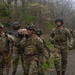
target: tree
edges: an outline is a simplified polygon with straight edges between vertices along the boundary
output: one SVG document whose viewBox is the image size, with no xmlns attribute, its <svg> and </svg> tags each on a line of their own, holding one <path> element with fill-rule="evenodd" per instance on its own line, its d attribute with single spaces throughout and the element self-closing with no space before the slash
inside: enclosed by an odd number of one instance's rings
<svg viewBox="0 0 75 75">
<path fill-rule="evenodd" d="M 21 0 L 22 4 L 22 24 L 25 25 L 26 13 L 26 1 L 25 0 Z"/>
</svg>

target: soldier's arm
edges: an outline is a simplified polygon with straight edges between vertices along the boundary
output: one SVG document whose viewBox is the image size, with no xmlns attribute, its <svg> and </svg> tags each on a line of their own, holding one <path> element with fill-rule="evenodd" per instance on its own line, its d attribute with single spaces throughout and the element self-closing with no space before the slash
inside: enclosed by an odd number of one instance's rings
<svg viewBox="0 0 75 75">
<path fill-rule="evenodd" d="M 43 41 L 39 38 L 37 41 L 37 45 L 39 52 L 42 52 L 43 54 L 46 58 L 46 59 L 50 57 L 49 56 L 48 52 L 44 46 Z"/>
<path fill-rule="evenodd" d="M 7 37 L 8 35 L 9 45 L 9 49 L 12 55 L 13 51 L 13 45 L 15 38 L 11 35 L 8 34 Z"/>
<path fill-rule="evenodd" d="M 68 45 L 69 50 L 73 49 L 74 47 L 74 40 L 69 30 L 67 28 L 66 31 L 66 35 L 68 38 L 68 42 L 69 40 Z"/>
<path fill-rule="evenodd" d="M 44 45 L 42 40 L 38 41 L 38 49 L 42 51 L 43 54 L 46 59 L 46 64 L 50 65 L 48 64 L 50 64 L 50 58 L 49 60 L 50 56 L 48 51 L 47 51 L 45 46 Z"/>
<path fill-rule="evenodd" d="M 50 37 L 49 36 L 50 43 L 54 44 L 54 30 L 55 30 L 54 28 L 51 32 Z"/>
<path fill-rule="evenodd" d="M 26 38 L 24 37 L 20 42 L 20 47 L 24 48 L 26 42 Z"/>
<path fill-rule="evenodd" d="M 45 40 L 43 39 L 42 38 L 44 46 L 46 49 L 50 57 L 50 50 L 47 45 Z"/>
<path fill-rule="evenodd" d="M 68 37 L 70 45 L 71 44 L 73 44 L 74 40 L 69 30 L 66 28 L 66 36 Z"/>
</svg>

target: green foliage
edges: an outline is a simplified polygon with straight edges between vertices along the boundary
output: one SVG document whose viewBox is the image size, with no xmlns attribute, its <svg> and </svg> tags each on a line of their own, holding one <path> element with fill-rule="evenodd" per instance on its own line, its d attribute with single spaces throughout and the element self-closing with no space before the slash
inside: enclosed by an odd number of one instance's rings
<svg viewBox="0 0 75 75">
<path fill-rule="evenodd" d="M 3 23 L 6 27 L 10 27 L 11 26 L 11 22 L 7 21 Z"/>
<path fill-rule="evenodd" d="M 48 65 L 44 62 L 43 66 L 44 70 L 47 70 L 49 68 L 53 68 L 54 66 L 54 58 L 53 54 L 50 58 L 50 64 Z M 54 49 L 54 45 L 52 44 L 48 45 L 48 46 L 50 49 Z M 51 50 L 51 51 L 52 51 L 53 50 Z"/>
<path fill-rule="evenodd" d="M 54 44 L 50 44 L 49 46 L 48 44 L 48 47 L 54 49 Z"/>
<path fill-rule="evenodd" d="M 36 17 L 33 15 L 32 15 L 30 10 L 27 10 L 25 14 L 26 14 L 25 18 L 26 16 L 25 21 L 27 23 L 34 23 L 36 21 Z M 22 12 L 20 15 L 20 21 L 22 21 Z"/>
<path fill-rule="evenodd" d="M 44 70 L 47 70 L 49 68 L 53 68 L 54 66 L 54 57 L 52 55 L 50 58 L 50 64 L 48 65 L 44 62 L 43 66 Z"/>
<path fill-rule="evenodd" d="M 29 23 L 34 23 L 36 19 L 36 17 L 35 16 L 27 15 L 26 18 L 26 22 Z"/>
<path fill-rule="evenodd" d="M 33 7 L 39 6 L 39 3 L 33 3 L 31 4 L 30 2 L 30 6 Z"/>
<path fill-rule="evenodd" d="M 8 10 L 4 4 L 0 3 L 0 17 L 5 17 L 9 16 L 9 14 Z"/>
<path fill-rule="evenodd" d="M 49 22 L 47 25 L 47 27 L 51 29 L 55 28 L 55 24 Z"/>
</svg>

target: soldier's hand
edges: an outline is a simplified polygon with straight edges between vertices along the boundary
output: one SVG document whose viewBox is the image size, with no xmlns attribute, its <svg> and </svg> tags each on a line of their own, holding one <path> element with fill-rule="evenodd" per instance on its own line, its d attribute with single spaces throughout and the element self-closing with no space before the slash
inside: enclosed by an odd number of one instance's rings
<svg viewBox="0 0 75 75">
<path fill-rule="evenodd" d="M 48 57 L 46 60 L 46 64 L 50 65 L 48 64 L 50 64 L 50 59 Z"/>
</svg>

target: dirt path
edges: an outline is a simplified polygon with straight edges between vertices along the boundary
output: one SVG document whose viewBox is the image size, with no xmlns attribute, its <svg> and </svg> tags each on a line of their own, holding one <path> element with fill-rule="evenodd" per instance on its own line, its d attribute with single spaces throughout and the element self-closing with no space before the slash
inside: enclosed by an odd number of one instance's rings
<svg viewBox="0 0 75 75">
<path fill-rule="evenodd" d="M 69 51 L 68 59 L 67 70 L 65 75 L 75 75 L 75 50 L 70 50 L 72 51 Z M 55 69 L 48 69 L 46 73 L 46 75 L 56 75 Z"/>
<path fill-rule="evenodd" d="M 75 50 L 71 50 L 73 51 L 69 51 L 68 60 L 67 68 L 66 75 L 75 75 Z M 46 75 L 56 75 L 55 69 L 49 69 L 46 71 Z M 23 75 L 23 72 L 21 64 L 20 66 L 19 64 L 16 75 Z"/>
</svg>

